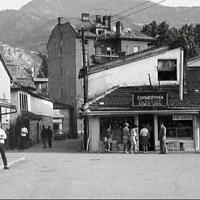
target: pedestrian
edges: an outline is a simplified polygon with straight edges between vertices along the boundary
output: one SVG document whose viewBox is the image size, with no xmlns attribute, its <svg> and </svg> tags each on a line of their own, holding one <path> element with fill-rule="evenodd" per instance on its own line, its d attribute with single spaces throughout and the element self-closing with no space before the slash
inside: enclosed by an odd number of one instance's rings
<svg viewBox="0 0 200 200">
<path fill-rule="evenodd" d="M 26 145 L 26 141 L 28 133 L 28 129 L 24 126 L 22 126 L 20 133 L 20 150 L 23 150 L 24 152 Z"/>
<path fill-rule="evenodd" d="M 124 124 L 123 133 L 123 147 L 124 153 L 128 153 L 128 147 L 129 133 L 129 125 L 127 122 Z"/>
<path fill-rule="evenodd" d="M 131 146 L 130 150 L 132 154 L 135 153 L 137 153 L 137 141 L 138 133 L 138 129 L 136 125 L 133 125 L 133 127 L 130 132 L 130 140 Z"/>
<path fill-rule="evenodd" d="M 47 132 L 47 136 L 48 144 L 49 148 L 52 148 L 52 142 L 53 132 L 50 127 L 49 125 L 48 128 L 46 132 Z"/>
<path fill-rule="evenodd" d="M 106 134 L 104 138 L 105 150 L 108 152 L 112 151 L 111 150 L 112 142 L 112 128 L 110 124 L 106 130 Z"/>
<path fill-rule="evenodd" d="M 142 129 L 140 130 L 141 142 L 143 150 L 144 155 L 145 154 L 148 153 L 148 144 L 149 140 L 148 142 L 149 138 L 149 134 L 148 130 L 145 125 L 142 125 Z"/>
<path fill-rule="evenodd" d="M 7 137 L 7 136 L 4 130 L 0 127 L 0 151 L 4 167 L 4 169 L 9 169 L 8 165 L 7 164 L 7 159 L 5 153 L 5 144 Z M 0 125 L 1 127 L 1 123 Z"/>
<path fill-rule="evenodd" d="M 42 139 L 43 147 L 44 148 L 46 148 L 47 132 L 47 128 L 46 130 L 45 125 L 42 125 L 42 127 L 41 134 L 40 134 Z"/>
<path fill-rule="evenodd" d="M 166 127 L 165 127 L 163 122 L 160 122 L 160 129 L 159 133 L 160 145 L 160 153 L 163 154 L 167 154 L 168 152 L 167 146 L 166 143 Z"/>
</svg>

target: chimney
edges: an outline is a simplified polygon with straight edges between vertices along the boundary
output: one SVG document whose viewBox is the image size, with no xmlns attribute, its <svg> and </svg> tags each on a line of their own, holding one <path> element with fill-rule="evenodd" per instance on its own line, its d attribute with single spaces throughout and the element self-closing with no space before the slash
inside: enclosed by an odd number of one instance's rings
<svg viewBox="0 0 200 200">
<path fill-rule="evenodd" d="M 122 22 L 118 21 L 116 23 L 116 36 L 119 37 L 120 37 L 121 33 L 121 23 Z"/>
<path fill-rule="evenodd" d="M 82 13 L 81 15 L 81 19 L 84 23 L 84 21 L 87 22 L 89 21 L 89 13 Z"/>
<path fill-rule="evenodd" d="M 58 23 L 59 25 L 62 24 L 63 20 L 63 17 L 58 17 Z"/>
<path fill-rule="evenodd" d="M 103 19 L 103 23 L 106 27 L 107 25 L 108 30 L 111 31 L 111 16 L 104 16 Z"/>
<path fill-rule="evenodd" d="M 100 15 L 96 15 L 96 22 L 98 23 L 102 23 L 102 16 Z"/>
</svg>

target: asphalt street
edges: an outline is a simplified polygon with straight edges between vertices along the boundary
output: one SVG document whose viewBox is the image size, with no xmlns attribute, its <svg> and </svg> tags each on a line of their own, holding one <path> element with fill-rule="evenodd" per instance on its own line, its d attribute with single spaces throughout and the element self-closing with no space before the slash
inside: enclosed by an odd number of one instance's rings
<svg viewBox="0 0 200 200">
<path fill-rule="evenodd" d="M 200 154 L 196 153 L 172 153 L 165 155 L 155 153 L 145 154 L 117 154 L 107 153 L 103 154 L 77 153 L 67 152 L 67 148 L 64 141 L 54 143 L 53 149 L 43 149 L 40 144 L 24 152 L 14 151 L 7 151 L 9 163 L 17 159 L 23 158 L 25 159 L 12 165 L 10 170 L 0 170 L 0 198 L 5 199 L 15 198 L 20 199 L 27 199 L 32 198 L 37 199 L 41 198 L 46 199 L 64 199 L 93 198 L 97 199 L 106 198 L 118 199 L 137 198 L 162 198 L 174 198 L 178 199 L 191 198 L 196 199 L 200 197 Z"/>
</svg>

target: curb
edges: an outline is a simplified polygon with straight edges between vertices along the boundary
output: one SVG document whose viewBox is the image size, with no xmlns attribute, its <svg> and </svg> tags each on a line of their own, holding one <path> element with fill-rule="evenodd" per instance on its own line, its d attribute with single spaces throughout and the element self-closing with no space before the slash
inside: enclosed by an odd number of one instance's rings
<svg viewBox="0 0 200 200">
<path fill-rule="evenodd" d="M 26 160 L 27 159 L 23 157 L 21 158 L 20 158 L 16 160 L 9 163 L 8 164 L 9 167 L 13 165 Z M 0 168 L 2 170 L 4 167 L 2 165 Z"/>
</svg>

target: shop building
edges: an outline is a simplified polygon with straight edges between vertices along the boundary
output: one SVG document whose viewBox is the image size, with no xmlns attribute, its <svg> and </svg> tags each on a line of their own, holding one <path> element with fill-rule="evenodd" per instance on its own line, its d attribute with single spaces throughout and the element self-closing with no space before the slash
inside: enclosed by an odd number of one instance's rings
<svg viewBox="0 0 200 200">
<path fill-rule="evenodd" d="M 112 151 L 117 152 L 122 151 L 122 141 L 121 137 L 123 124 L 127 121 L 130 126 L 137 125 L 140 131 L 142 124 L 148 125 L 150 133 L 150 141 L 149 150 L 154 151 L 159 151 L 159 122 L 163 121 L 167 129 L 167 139 L 169 150 L 199 151 L 199 138 L 200 118 L 199 114 L 200 108 L 200 94 L 196 87 L 199 79 L 197 69 L 189 70 L 183 64 L 183 52 L 182 48 L 172 49 L 168 47 L 161 47 L 163 48 L 149 50 L 125 57 L 125 59 L 120 59 L 90 68 L 88 72 L 88 84 L 90 100 L 84 106 L 80 114 L 88 117 L 88 131 L 89 133 L 88 144 L 90 152 L 99 152 L 104 151 L 103 138 L 106 130 L 110 124 L 113 130 L 113 134 Z"/>
</svg>

